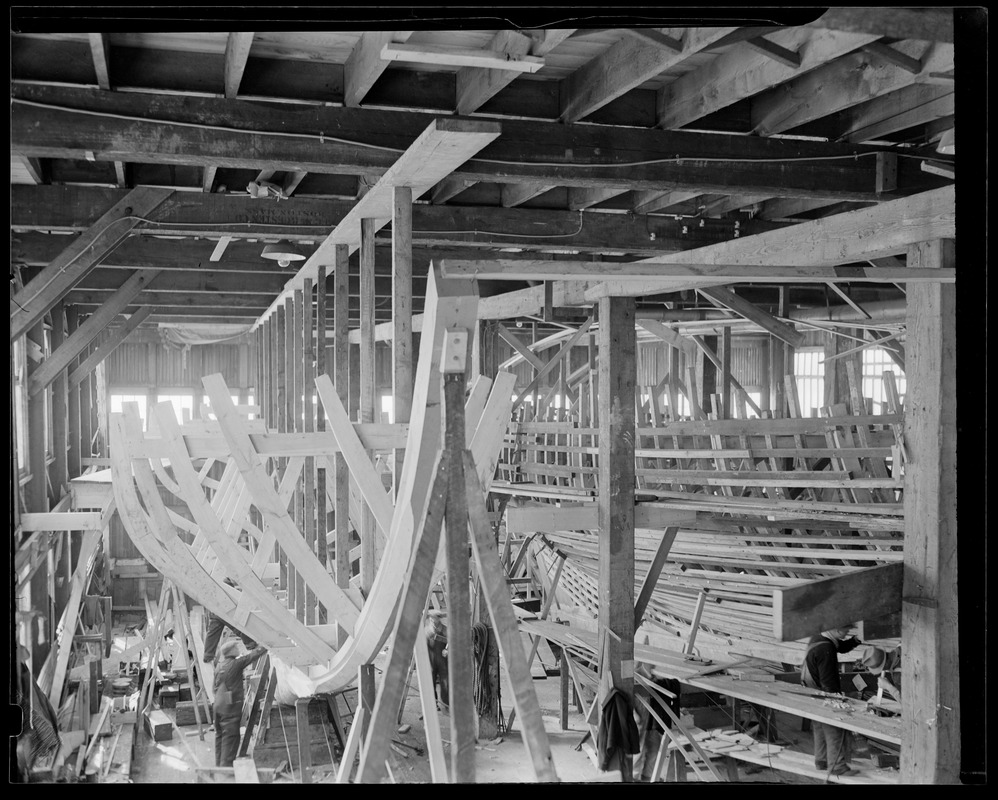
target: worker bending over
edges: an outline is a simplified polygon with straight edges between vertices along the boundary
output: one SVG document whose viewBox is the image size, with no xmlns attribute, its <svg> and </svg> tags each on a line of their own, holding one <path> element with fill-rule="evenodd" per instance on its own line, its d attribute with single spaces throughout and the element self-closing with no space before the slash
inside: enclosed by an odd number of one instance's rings
<svg viewBox="0 0 998 800">
<path fill-rule="evenodd" d="M 900 646 L 888 651 L 878 647 L 868 646 L 862 651 L 861 662 L 866 669 L 878 679 L 878 688 L 889 694 L 901 703 L 901 651 Z"/>
<path fill-rule="evenodd" d="M 803 664 L 801 679 L 804 686 L 835 694 L 842 694 L 837 654 L 849 652 L 861 644 L 859 639 L 850 635 L 851 625 L 830 629 L 810 639 Z M 859 772 L 849 766 L 851 754 L 851 735 L 849 731 L 826 723 L 815 721 L 813 727 L 815 768 L 822 771 L 828 770 L 832 775 L 854 775 Z"/>
</svg>

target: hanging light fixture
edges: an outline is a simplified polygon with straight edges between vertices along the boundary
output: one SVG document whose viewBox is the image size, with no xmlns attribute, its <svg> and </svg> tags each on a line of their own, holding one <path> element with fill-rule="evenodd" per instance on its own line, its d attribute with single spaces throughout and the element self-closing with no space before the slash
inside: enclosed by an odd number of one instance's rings
<svg viewBox="0 0 998 800">
<path fill-rule="evenodd" d="M 299 252 L 295 246 L 288 240 L 279 240 L 277 243 L 267 244 L 262 251 L 261 256 L 263 258 L 277 261 L 280 267 L 285 268 L 289 266 L 293 262 L 304 261 L 306 256 Z"/>
</svg>

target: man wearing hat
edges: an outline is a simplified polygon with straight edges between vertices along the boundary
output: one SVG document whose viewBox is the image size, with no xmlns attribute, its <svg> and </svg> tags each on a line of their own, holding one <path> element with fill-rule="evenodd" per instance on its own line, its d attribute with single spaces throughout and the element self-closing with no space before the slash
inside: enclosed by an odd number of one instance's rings
<svg viewBox="0 0 998 800">
<path fill-rule="evenodd" d="M 851 651 L 862 643 L 856 637 L 850 636 L 851 626 L 844 626 L 821 632 L 810 639 L 803 664 L 801 679 L 804 686 L 835 694 L 842 694 L 837 654 Z M 828 770 L 832 775 L 855 775 L 858 771 L 849 767 L 851 753 L 851 736 L 848 730 L 824 723 L 815 721 L 813 726 L 815 766 L 820 771 Z"/>
<path fill-rule="evenodd" d="M 889 651 L 873 646 L 867 646 L 862 650 L 861 660 L 862 666 L 878 679 L 878 688 L 890 694 L 899 702 L 901 702 L 901 692 L 900 688 L 901 676 L 900 665 L 901 659 L 900 646 Z"/>
<path fill-rule="evenodd" d="M 207 622 L 207 629 L 204 644 L 203 663 L 210 663 L 214 661 L 217 647 L 225 628 L 228 627 L 239 635 L 247 651 L 255 648 L 257 643 L 250 637 L 227 624 L 221 617 L 209 612 Z M 235 588 L 237 584 L 230 578 L 225 578 L 224 583 L 229 586 Z"/>
<path fill-rule="evenodd" d="M 239 656 L 240 644 L 233 638 L 221 645 L 221 659 L 215 672 L 214 687 L 215 696 L 214 705 L 215 743 L 216 766 L 231 767 L 237 755 L 240 741 L 240 724 L 244 699 L 244 670 L 266 652 L 266 648 L 258 647 L 245 655 Z"/>
</svg>

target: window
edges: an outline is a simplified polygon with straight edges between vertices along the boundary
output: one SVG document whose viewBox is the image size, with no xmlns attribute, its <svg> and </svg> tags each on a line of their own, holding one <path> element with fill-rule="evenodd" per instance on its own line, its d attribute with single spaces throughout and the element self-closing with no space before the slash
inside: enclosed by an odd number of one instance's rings
<svg viewBox="0 0 998 800">
<path fill-rule="evenodd" d="M 381 395 L 381 408 L 382 420 L 386 421 L 391 425 L 394 421 L 394 400 L 393 396 L 389 394 Z"/>
<path fill-rule="evenodd" d="M 823 348 L 816 347 L 812 348 L 801 348 L 794 352 L 794 369 L 801 412 L 802 417 L 817 416 L 817 409 L 824 405 L 824 366 L 823 362 L 824 354 Z"/>
<path fill-rule="evenodd" d="M 110 413 L 121 413 L 125 403 L 133 402 L 137 404 L 139 415 L 142 421 L 143 429 L 146 429 L 146 420 L 147 416 L 146 397 L 145 393 L 139 394 L 112 393 L 110 399 Z"/>
<path fill-rule="evenodd" d="M 888 371 L 893 371 L 898 392 L 902 402 L 906 391 L 906 379 L 904 373 L 891 359 L 886 349 L 880 346 L 868 348 L 862 351 L 862 392 L 865 398 L 872 399 L 872 414 L 884 414 L 889 413 L 886 391 L 883 379 L 883 372 Z"/>
<path fill-rule="evenodd" d="M 746 390 L 746 393 L 757 406 L 761 408 L 761 404 L 762 396 L 761 392 Z M 746 414 L 747 418 L 757 418 L 757 415 L 753 409 L 745 402 Z"/>
</svg>

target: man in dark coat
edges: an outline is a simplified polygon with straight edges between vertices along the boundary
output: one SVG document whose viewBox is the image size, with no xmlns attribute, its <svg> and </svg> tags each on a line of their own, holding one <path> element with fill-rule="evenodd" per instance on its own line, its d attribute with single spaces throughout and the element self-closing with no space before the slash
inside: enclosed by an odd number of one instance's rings
<svg viewBox="0 0 998 800">
<path fill-rule="evenodd" d="M 218 644 L 225 628 L 228 627 L 239 636 L 247 650 L 253 650 L 257 645 L 256 641 L 247 635 L 229 625 L 221 618 L 208 611 L 207 629 L 204 644 L 203 662 L 208 663 L 214 661 Z M 231 578 L 226 578 L 224 583 L 235 588 L 236 584 Z"/>
<path fill-rule="evenodd" d="M 240 724 L 244 699 L 244 670 L 266 652 L 266 648 L 258 647 L 246 655 L 238 656 L 239 644 L 236 640 L 230 640 L 222 645 L 221 654 L 222 658 L 216 669 L 214 683 L 215 698 L 214 703 L 215 743 L 216 766 L 231 767 L 237 755 L 240 741 Z"/>
<path fill-rule="evenodd" d="M 837 654 L 851 651 L 862 643 L 856 637 L 850 636 L 851 626 L 845 626 L 823 632 L 809 641 L 802 670 L 802 683 L 807 687 L 834 694 L 842 694 Z M 848 765 L 851 754 L 851 733 L 846 730 L 833 725 L 815 721 L 813 726 L 815 767 L 820 770 L 827 770 L 834 775 L 853 775 L 858 773 Z"/>
</svg>

